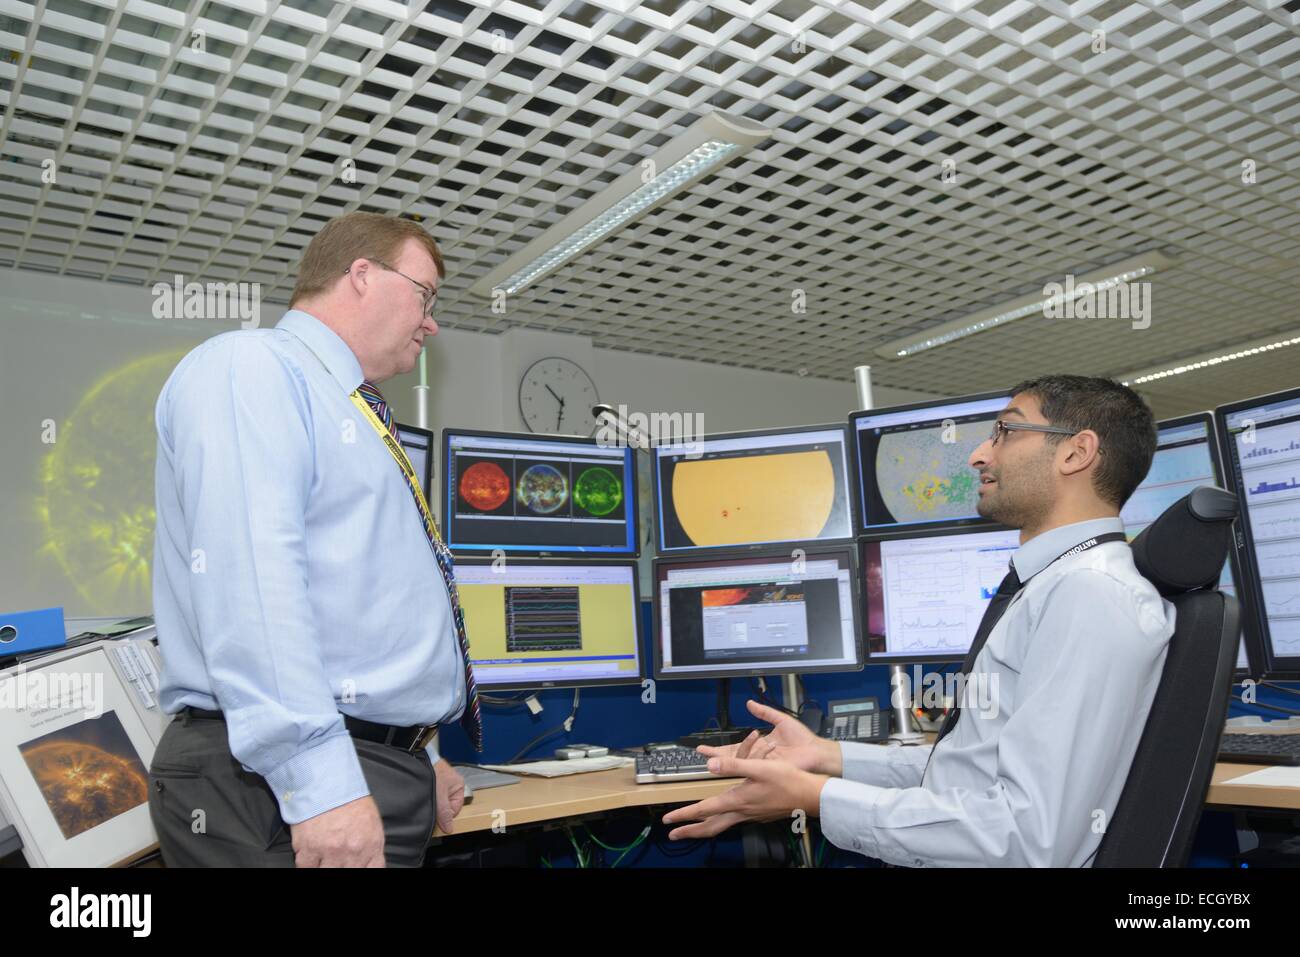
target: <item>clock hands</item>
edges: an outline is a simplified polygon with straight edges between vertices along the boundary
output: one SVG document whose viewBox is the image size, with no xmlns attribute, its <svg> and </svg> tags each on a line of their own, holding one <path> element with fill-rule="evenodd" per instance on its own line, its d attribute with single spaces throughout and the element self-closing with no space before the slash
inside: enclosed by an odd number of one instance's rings
<svg viewBox="0 0 1300 957">
<path fill-rule="evenodd" d="M 559 414 L 557 418 L 556 430 L 558 431 L 563 418 L 564 410 L 565 400 L 556 393 L 554 391 L 549 384 L 545 384 L 545 388 L 555 397 L 559 404 Z"/>
</svg>

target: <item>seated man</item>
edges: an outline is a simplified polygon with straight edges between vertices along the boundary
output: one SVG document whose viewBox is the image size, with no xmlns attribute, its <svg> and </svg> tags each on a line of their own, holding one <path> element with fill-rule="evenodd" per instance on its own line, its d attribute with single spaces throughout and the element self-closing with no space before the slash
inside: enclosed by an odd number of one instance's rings
<svg viewBox="0 0 1300 957">
<path fill-rule="evenodd" d="M 821 740 L 795 719 L 750 701 L 750 711 L 775 727 L 728 748 L 705 748 L 712 771 L 748 779 L 724 794 L 666 814 L 664 823 L 699 822 L 674 828 L 671 839 L 709 837 L 737 823 L 820 815 L 824 836 L 837 847 L 906 866 L 1086 866 L 1092 861 L 1122 791 L 1159 681 L 1174 623 L 1174 610 L 1136 570 L 1117 514 L 1150 467 L 1157 440 L 1153 416 L 1136 393 L 1110 380 L 1063 375 L 1042 377 L 1018 385 L 990 435 L 969 459 L 980 478 L 978 511 L 982 516 L 1021 530 L 1009 573 L 988 607 L 961 672 L 968 678 L 933 747 L 888 747 Z M 992 707 L 978 707 L 973 682 L 992 695 Z"/>
</svg>

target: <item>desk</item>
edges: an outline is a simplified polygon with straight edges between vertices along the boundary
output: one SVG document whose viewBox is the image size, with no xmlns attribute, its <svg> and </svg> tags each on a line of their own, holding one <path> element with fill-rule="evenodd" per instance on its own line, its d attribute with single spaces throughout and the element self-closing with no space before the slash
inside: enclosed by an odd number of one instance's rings
<svg viewBox="0 0 1300 957">
<path fill-rule="evenodd" d="M 458 817 L 452 836 L 435 829 L 434 838 L 442 838 L 491 829 L 494 823 L 507 827 L 634 807 L 691 803 L 722 793 L 737 783 L 739 779 L 700 780 L 659 784 L 640 785 L 635 782 L 635 767 L 627 767 L 555 778 L 521 777 L 521 783 L 477 791 Z"/>
<path fill-rule="evenodd" d="M 1263 768 L 1267 766 L 1222 762 L 1215 765 L 1210 787 L 1205 802 L 1207 806 L 1243 807 L 1266 809 L 1300 810 L 1300 788 L 1231 784 L 1224 782 Z"/>
<path fill-rule="evenodd" d="M 637 785 L 632 767 L 547 779 L 522 776 L 519 784 L 480 790 L 457 818 L 452 836 L 435 829 L 435 839 L 492 829 L 495 811 L 502 811 L 495 821 L 508 829 L 515 825 L 547 821 L 633 807 L 692 803 L 723 792 L 735 784 L 737 779 L 702 780 L 664 784 Z M 1222 783 L 1264 766 L 1221 762 L 1216 764 L 1206 802 L 1207 806 L 1300 810 L 1300 789 Z"/>
</svg>

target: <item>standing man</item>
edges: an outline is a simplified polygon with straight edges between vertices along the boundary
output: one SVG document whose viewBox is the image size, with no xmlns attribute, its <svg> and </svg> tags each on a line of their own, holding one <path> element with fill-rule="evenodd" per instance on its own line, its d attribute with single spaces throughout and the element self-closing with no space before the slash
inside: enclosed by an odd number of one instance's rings
<svg viewBox="0 0 1300 957">
<path fill-rule="evenodd" d="M 150 810 L 166 864 L 182 866 L 420 866 L 435 823 L 448 832 L 463 803 L 463 780 L 436 751 L 436 727 L 459 716 L 476 747 L 481 746 L 480 716 L 449 554 L 438 536 L 376 384 L 414 368 L 425 338 L 438 332 L 431 314 L 444 267 L 436 242 L 413 221 L 357 212 L 332 220 L 311 240 L 301 263 L 289 310 L 274 329 L 229 332 L 203 343 L 178 364 L 157 400 L 156 533 L 153 600 L 164 667 L 161 707 L 177 717 L 164 733 L 151 766 Z"/>
<path fill-rule="evenodd" d="M 749 779 L 724 794 L 669 813 L 663 820 L 676 825 L 672 839 L 711 836 L 741 821 L 786 819 L 799 809 L 820 819 L 824 836 L 840 848 L 907 866 L 1086 866 L 1091 862 L 1120 797 L 1158 685 L 1174 623 L 1174 609 L 1136 570 L 1118 512 L 1150 468 L 1156 444 L 1155 422 L 1145 403 L 1128 387 L 1103 379 L 1058 374 L 1022 382 L 969 463 L 979 472 L 979 514 L 1020 530 L 1020 548 L 981 622 L 961 672 L 968 678 L 933 747 L 895 748 L 822 740 L 794 719 L 750 702 L 750 711 L 775 726 L 769 735 L 726 748 L 705 748 L 712 770 Z M 971 683 L 981 684 L 989 695 L 976 695 Z M 991 699 L 995 707 L 980 709 L 975 702 Z"/>
</svg>

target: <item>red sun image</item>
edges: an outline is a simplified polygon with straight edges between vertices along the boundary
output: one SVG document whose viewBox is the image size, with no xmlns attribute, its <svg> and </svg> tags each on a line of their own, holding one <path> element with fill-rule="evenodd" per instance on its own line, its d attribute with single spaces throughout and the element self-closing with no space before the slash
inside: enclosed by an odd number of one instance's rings
<svg viewBox="0 0 1300 957">
<path fill-rule="evenodd" d="M 478 462 L 471 466 L 463 473 L 459 485 L 459 491 L 462 498 L 474 508 L 484 512 L 490 512 L 501 506 L 510 495 L 510 481 L 503 469 L 493 462 Z"/>
<path fill-rule="evenodd" d="M 727 588 L 723 589 L 711 589 L 703 591 L 701 596 L 703 607 L 716 607 L 733 605 L 744 601 L 750 592 L 750 588 Z"/>
</svg>

